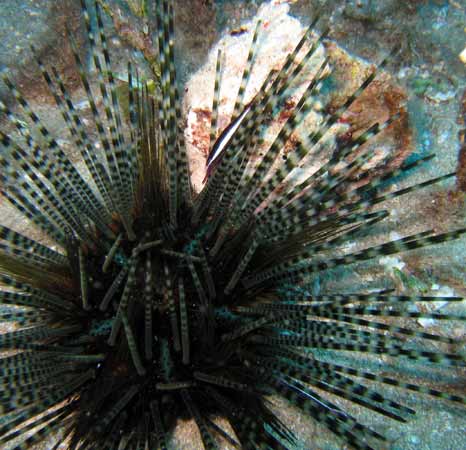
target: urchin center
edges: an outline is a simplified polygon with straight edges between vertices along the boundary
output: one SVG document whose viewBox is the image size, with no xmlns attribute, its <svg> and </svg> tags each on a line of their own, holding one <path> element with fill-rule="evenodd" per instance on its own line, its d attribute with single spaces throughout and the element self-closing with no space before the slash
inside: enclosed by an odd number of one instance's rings
<svg viewBox="0 0 466 450">
<path fill-rule="evenodd" d="M 99 362 L 98 372 L 103 378 L 120 373 L 126 378 L 125 384 L 138 383 L 150 396 L 159 391 L 175 391 L 195 385 L 197 378 L 202 377 L 202 367 L 227 359 L 226 354 L 221 358 L 216 357 L 215 342 L 220 331 L 215 315 L 219 315 L 221 319 L 224 312 L 215 310 L 212 303 L 216 296 L 216 289 L 202 240 L 206 232 L 193 230 L 190 226 L 174 230 L 167 226 L 156 232 L 136 222 L 135 230 L 136 240 L 127 239 L 123 231 L 105 245 L 108 251 L 104 254 L 87 249 L 85 269 L 89 276 L 86 321 L 90 336 L 95 337 L 94 349 L 98 348 L 106 354 L 105 362 Z"/>
</svg>

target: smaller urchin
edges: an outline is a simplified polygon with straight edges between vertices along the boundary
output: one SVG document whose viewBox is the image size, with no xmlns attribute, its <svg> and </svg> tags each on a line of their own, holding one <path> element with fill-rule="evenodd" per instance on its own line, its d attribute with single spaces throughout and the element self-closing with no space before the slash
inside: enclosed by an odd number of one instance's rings
<svg viewBox="0 0 466 450">
<path fill-rule="evenodd" d="M 404 318 L 465 319 L 447 314 L 413 312 L 403 306 L 415 302 L 460 301 L 456 298 L 396 295 L 392 292 L 311 294 L 302 286 L 308 276 L 325 270 L 458 238 L 466 229 L 435 235 L 428 231 L 350 253 L 336 254 L 344 243 L 388 217 L 388 211 L 371 209 L 374 205 L 453 176 L 449 174 L 402 190 L 386 193 L 387 182 L 431 157 L 426 157 L 342 191 L 337 189 L 361 172 L 372 155 L 363 145 L 399 118 L 398 114 L 339 144 L 325 164 L 294 186 L 287 184 L 288 175 L 323 141 L 325 134 L 376 77 L 375 69 L 348 99 L 282 159 L 282 149 L 314 105 L 316 94 L 330 71 L 327 59 L 321 62 L 269 148 L 258 154 L 262 128 L 267 126 L 270 116 L 283 107 L 296 81 L 326 34 L 314 37 L 310 26 L 279 70 L 268 73 L 258 94 L 247 105 L 241 96 L 229 125 L 215 141 L 221 67 L 217 63 L 211 148 L 206 185 L 197 196 L 193 195 L 183 134 L 179 127 L 181 117 L 173 51 L 173 6 L 168 0 L 156 0 L 157 38 L 161 76 L 159 88 L 154 94 L 128 64 L 128 118 L 120 109 L 99 3 L 93 2 L 98 28 L 93 29 L 85 0 L 81 1 L 102 104 L 101 110 L 71 35 L 70 40 L 102 150 L 98 152 L 57 70 L 47 70 L 38 57 L 39 66 L 91 178 L 87 181 L 72 163 L 4 71 L 1 77 L 32 123 L 31 128 L 4 104 L 1 110 L 18 130 L 17 136 L 0 132 L 4 153 L 0 156 L 2 195 L 58 246 L 56 250 L 2 225 L 0 232 L 1 303 L 9 309 L 1 317 L 17 328 L 0 336 L 4 356 L 0 361 L 2 380 L 0 442 L 4 445 L 19 437 L 22 450 L 60 431 L 54 449 L 64 442 L 70 449 L 167 448 L 170 431 L 180 418 L 193 417 L 205 448 L 217 448 L 223 441 L 240 448 L 293 448 L 297 438 L 275 413 L 269 395 L 279 396 L 318 421 L 356 448 L 372 448 L 385 439 L 334 403 L 332 395 L 399 421 L 405 421 L 415 411 L 386 397 L 363 380 L 374 381 L 464 404 L 464 398 L 336 362 L 329 363 L 308 351 L 320 349 L 401 357 L 443 365 L 464 365 L 464 356 L 447 351 L 457 341 L 390 321 Z M 262 28 L 257 24 L 239 91 L 244 93 Z M 405 337 L 437 343 L 440 347 L 430 351 L 410 343 Z M 219 417 L 229 424 L 226 431 L 214 422 Z"/>
</svg>

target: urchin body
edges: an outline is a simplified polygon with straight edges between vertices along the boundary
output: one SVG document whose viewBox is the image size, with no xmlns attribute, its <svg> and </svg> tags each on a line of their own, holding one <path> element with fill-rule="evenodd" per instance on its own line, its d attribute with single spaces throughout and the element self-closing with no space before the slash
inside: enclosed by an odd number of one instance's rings
<svg viewBox="0 0 466 450">
<path fill-rule="evenodd" d="M 3 80 L 35 127 L 32 134 L 8 107 L 1 107 L 22 138 L 1 134 L 6 156 L 1 156 L 3 196 L 63 249 L 61 253 L 2 226 L 1 303 L 23 308 L 3 316 L 18 325 L 17 330 L 1 335 L 1 348 L 15 351 L 1 360 L 4 391 L 0 408 L 7 418 L 0 431 L 2 445 L 38 425 L 41 431 L 28 437 L 18 448 L 25 448 L 62 429 L 63 439 L 71 449 L 167 448 L 167 434 L 179 418 L 193 417 L 206 448 L 217 448 L 221 439 L 241 448 L 291 448 L 296 438 L 274 413 L 266 397 L 277 394 L 358 448 L 369 448 L 384 439 L 317 391 L 343 398 L 401 422 L 414 412 L 351 377 L 371 380 L 464 404 L 463 398 L 374 373 L 312 358 L 304 349 L 326 349 L 403 357 L 445 365 L 463 365 L 464 356 L 447 351 L 453 340 L 389 322 L 400 317 L 463 320 L 455 315 L 413 313 L 402 306 L 417 301 L 456 301 L 460 298 L 412 297 L 385 291 L 372 294 L 340 293 L 313 296 L 299 287 L 311 274 L 356 262 L 454 239 L 466 232 L 462 229 L 438 235 L 425 232 L 351 253 L 334 255 L 342 243 L 386 218 L 388 211 L 371 209 L 374 205 L 424 186 L 384 193 L 385 183 L 429 158 L 406 164 L 357 187 L 349 184 L 372 156 L 362 145 L 401 118 L 397 114 L 340 144 L 320 168 L 292 187 L 286 180 L 377 75 L 375 69 L 338 110 L 327 113 L 320 128 L 309 133 L 282 159 L 282 149 L 313 107 L 314 97 L 328 74 L 328 60 L 321 61 L 269 148 L 259 155 L 260 129 L 267 125 L 269 116 L 284 106 L 291 88 L 326 34 L 314 38 L 310 27 L 279 70 L 269 73 L 257 95 L 246 105 L 242 96 L 257 46 L 260 21 L 254 33 L 230 127 L 216 139 L 221 54 L 218 58 L 212 118 L 210 170 L 203 191 L 193 196 L 183 133 L 178 129 L 181 116 L 173 53 L 173 13 L 170 1 L 155 1 L 161 89 L 152 95 L 132 67 L 128 66 L 128 131 L 119 105 L 100 10 L 96 2 L 97 29 L 92 30 L 86 2 L 82 2 L 93 60 L 99 75 L 103 111 L 99 111 L 77 50 L 74 57 L 89 101 L 102 150 L 98 155 L 58 73 L 40 67 L 93 181 L 86 182 L 4 72 Z M 406 336 L 436 343 L 443 348 L 428 351 L 403 341 Z M 230 424 L 227 433 L 212 421 L 220 415 Z M 424 185 L 453 176 L 448 174 Z"/>
</svg>

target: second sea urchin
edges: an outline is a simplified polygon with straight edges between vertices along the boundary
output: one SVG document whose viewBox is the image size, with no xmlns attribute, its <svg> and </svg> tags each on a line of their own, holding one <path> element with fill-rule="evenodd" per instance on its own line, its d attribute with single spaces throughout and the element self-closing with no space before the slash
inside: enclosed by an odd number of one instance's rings
<svg viewBox="0 0 466 450">
<path fill-rule="evenodd" d="M 224 441 L 237 448 L 294 448 L 295 436 L 275 413 L 269 396 L 278 396 L 321 423 L 356 448 L 376 448 L 385 437 L 366 426 L 332 400 L 332 395 L 402 422 L 415 411 L 387 397 L 367 380 L 464 404 L 464 398 L 351 366 L 320 360 L 314 349 L 400 357 L 442 366 L 464 365 L 464 356 L 447 350 L 457 341 L 395 322 L 401 318 L 465 319 L 445 314 L 414 312 L 404 307 L 415 302 L 457 301 L 461 298 L 396 295 L 389 291 L 370 293 L 341 292 L 312 296 L 303 287 L 309 275 L 361 261 L 455 239 L 466 232 L 464 228 L 437 235 L 427 231 L 350 253 L 339 252 L 346 241 L 372 229 L 389 214 L 374 205 L 453 176 L 449 174 L 402 190 L 386 192 L 391 180 L 432 157 L 416 160 L 356 186 L 350 182 L 372 156 L 365 143 L 400 118 L 396 115 L 339 144 L 321 167 L 293 186 L 287 178 L 321 143 L 325 134 L 376 77 L 376 68 L 340 108 L 327 113 L 320 128 L 301 141 L 282 159 L 282 149 L 312 108 L 319 89 L 331 69 L 324 59 L 265 154 L 257 154 L 263 127 L 285 105 L 290 91 L 325 35 L 313 37 L 311 25 L 279 71 L 270 72 L 257 95 L 246 105 L 242 99 L 257 46 L 258 25 L 251 45 L 232 122 L 212 145 L 207 182 L 199 195 L 193 195 L 183 134 L 173 50 L 173 9 L 169 0 L 156 0 L 157 40 L 161 73 L 160 88 L 155 93 L 139 79 L 137 72 L 128 65 L 128 121 L 120 107 L 98 2 L 93 3 L 98 27 L 93 30 L 85 0 L 81 1 L 104 111 L 100 111 L 72 37 L 75 59 L 90 104 L 101 149 L 98 153 L 58 73 L 39 66 L 88 171 L 89 180 L 75 167 L 4 71 L 1 77 L 32 123 L 31 128 L 4 104 L 1 110 L 18 130 L 17 137 L 0 131 L 3 152 L 0 156 L 2 195 L 58 246 L 55 250 L 2 225 L 0 229 L 0 302 L 6 309 L 0 320 L 13 323 L 13 330 L 2 334 L 0 445 L 20 438 L 19 450 L 58 433 L 55 448 L 64 442 L 69 449 L 167 448 L 169 432 L 180 418 L 193 417 L 205 448 L 216 448 Z M 220 67 L 218 63 L 213 110 L 213 131 L 218 104 Z M 411 341 L 436 343 L 437 348 L 427 350 Z M 213 421 L 223 417 L 226 430 Z"/>
</svg>

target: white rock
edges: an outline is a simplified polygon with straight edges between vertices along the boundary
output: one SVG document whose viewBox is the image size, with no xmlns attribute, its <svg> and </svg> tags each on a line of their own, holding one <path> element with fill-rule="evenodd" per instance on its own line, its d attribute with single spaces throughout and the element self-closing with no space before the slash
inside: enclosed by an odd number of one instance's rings
<svg viewBox="0 0 466 450">
<path fill-rule="evenodd" d="M 379 264 L 383 265 L 388 271 L 392 271 L 395 269 L 397 269 L 401 271 L 405 266 L 406 264 L 399 257 L 395 256 L 385 256 L 379 259 Z"/>
<path fill-rule="evenodd" d="M 236 36 L 226 35 L 211 49 L 206 64 L 188 80 L 184 101 L 184 108 L 187 113 L 187 129 L 186 138 L 188 154 L 190 158 L 193 184 L 197 191 L 201 188 L 204 175 L 205 160 L 207 156 L 199 149 L 199 140 L 210 133 L 203 128 L 209 124 L 198 124 L 199 117 L 194 113 L 199 110 L 210 111 L 212 106 L 216 61 L 218 49 L 222 49 L 222 72 L 221 76 L 218 127 L 222 129 L 227 126 L 230 120 L 257 21 L 261 20 L 257 51 L 244 98 L 245 103 L 249 102 L 259 90 L 270 71 L 280 69 L 290 52 L 292 52 L 304 33 L 304 27 L 297 19 L 289 15 L 289 4 L 270 1 L 260 7 L 256 16 L 243 26 L 249 31 Z M 291 93 L 294 98 L 299 98 L 314 73 L 324 60 L 326 50 L 320 44 L 312 58 L 308 63 L 303 73 L 294 83 L 295 87 Z M 268 144 L 281 128 L 272 124 L 264 138 Z M 322 119 L 320 114 L 313 112 L 310 120 L 316 124 Z M 299 56 L 303 56 L 308 49 L 304 49 Z M 307 134 L 310 130 L 306 120 Z M 201 173 L 195 168 L 202 168 Z"/>
</svg>

